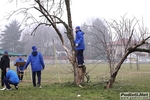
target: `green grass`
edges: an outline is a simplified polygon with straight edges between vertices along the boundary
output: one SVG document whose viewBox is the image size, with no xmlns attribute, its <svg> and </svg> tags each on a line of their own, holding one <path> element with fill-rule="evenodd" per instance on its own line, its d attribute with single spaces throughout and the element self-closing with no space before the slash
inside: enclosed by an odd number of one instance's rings
<svg viewBox="0 0 150 100">
<path fill-rule="evenodd" d="M 24 82 L 19 83 L 19 90 L 15 90 L 15 89 L 8 91 L 0 91 L 0 100 L 119 100 L 119 96 L 120 92 L 150 92 L 150 73 L 146 73 L 150 71 L 150 69 L 149 64 L 140 64 L 140 70 L 136 70 L 136 65 L 132 65 L 132 69 L 130 69 L 130 65 L 128 64 L 124 64 L 121 68 L 118 74 L 116 81 L 113 86 L 113 88 L 109 89 L 108 90 L 104 89 L 105 83 L 103 83 L 109 79 L 109 69 L 107 65 L 103 64 L 99 64 L 96 68 L 91 71 L 90 70 L 95 66 L 91 64 L 87 65 L 87 71 L 89 71 L 90 81 L 89 83 L 83 83 L 83 88 L 81 88 L 73 84 L 72 85 L 73 79 L 73 74 L 70 69 L 71 69 L 71 65 L 58 65 L 58 71 L 57 68 L 53 66 L 55 65 L 47 65 L 44 71 L 42 71 L 42 88 L 33 87 L 31 82 L 30 73 L 29 69 L 27 70 L 24 78 Z M 61 80 L 59 84 L 59 76 L 60 74 L 60 78 Z M 15 69 L 14 65 L 10 68 Z M 81 97 L 76 96 L 80 93 Z M 59 70 L 59 74 L 58 75 L 58 72 Z"/>
</svg>

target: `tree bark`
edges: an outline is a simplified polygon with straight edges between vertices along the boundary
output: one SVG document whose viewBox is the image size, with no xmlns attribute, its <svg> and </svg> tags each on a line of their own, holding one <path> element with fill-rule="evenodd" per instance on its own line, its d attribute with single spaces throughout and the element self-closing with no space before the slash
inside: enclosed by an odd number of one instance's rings
<svg viewBox="0 0 150 100">
<path fill-rule="evenodd" d="M 82 67 L 84 68 L 77 68 L 77 71 L 78 73 L 76 77 L 76 84 L 78 85 L 83 82 L 84 82 L 84 78 L 86 71 L 86 67 Z"/>
</svg>

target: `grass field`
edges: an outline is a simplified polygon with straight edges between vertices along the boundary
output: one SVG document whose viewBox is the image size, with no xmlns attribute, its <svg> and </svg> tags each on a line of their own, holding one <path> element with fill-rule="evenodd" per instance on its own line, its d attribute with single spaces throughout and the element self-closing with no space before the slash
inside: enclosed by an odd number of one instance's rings
<svg viewBox="0 0 150 100">
<path fill-rule="evenodd" d="M 88 72 L 89 70 L 90 82 L 88 83 L 83 83 L 83 88 L 79 88 L 81 87 L 72 84 L 73 80 L 73 74 L 71 71 L 71 65 L 63 65 L 61 64 L 56 67 L 53 66 L 55 65 L 47 65 L 44 71 L 42 71 L 42 88 L 34 87 L 32 86 L 30 74 L 30 68 L 25 72 L 24 81 L 19 84 L 19 90 L 11 89 L 13 90 L 7 91 L 9 90 L 1 91 L 0 92 L 0 100 L 118 100 L 120 99 L 119 94 L 120 96 L 120 92 L 150 92 L 150 65 L 148 64 L 140 64 L 140 70 L 136 70 L 136 65 L 133 64 L 131 70 L 129 64 L 123 64 L 119 72 L 115 83 L 112 89 L 108 89 L 108 90 L 104 89 L 105 83 L 109 78 L 109 69 L 107 65 L 105 64 L 100 64 L 96 67 L 94 68 L 95 65 L 90 64 L 86 65 L 87 69 Z M 15 66 L 11 66 L 12 69 L 15 69 Z M 76 95 L 80 94 L 81 96 L 79 97 Z"/>
</svg>

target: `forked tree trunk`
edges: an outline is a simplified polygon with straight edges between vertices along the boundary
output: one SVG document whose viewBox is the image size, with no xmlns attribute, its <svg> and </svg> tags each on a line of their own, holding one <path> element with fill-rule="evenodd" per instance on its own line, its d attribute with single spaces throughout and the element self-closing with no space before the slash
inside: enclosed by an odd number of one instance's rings
<svg viewBox="0 0 150 100">
<path fill-rule="evenodd" d="M 70 0 L 65 0 L 66 8 L 67 12 L 68 24 L 67 35 L 70 41 L 72 49 L 72 58 L 71 62 L 74 70 L 74 83 L 76 83 L 78 85 L 83 82 L 84 82 L 84 77 L 86 70 L 86 68 L 78 68 L 77 65 L 78 67 L 77 63 L 76 56 L 74 48 L 75 47 L 74 42 L 74 38 L 72 24 L 71 12 L 70 7 Z"/>
<path fill-rule="evenodd" d="M 77 72 L 76 79 L 76 84 L 78 85 L 82 83 L 83 81 L 84 83 L 84 78 L 86 70 L 86 67 L 82 68 L 76 68 Z"/>
<path fill-rule="evenodd" d="M 76 55 L 75 50 L 74 37 L 72 23 L 71 11 L 70 6 L 70 0 L 65 0 L 65 2 L 67 13 L 67 18 L 68 22 L 66 25 L 66 22 L 65 22 L 56 16 L 52 15 L 50 15 L 48 11 L 43 7 L 40 1 L 41 0 L 34 0 L 39 4 L 39 8 L 41 9 L 35 8 L 36 9 L 42 13 L 45 17 L 51 24 L 53 28 L 54 28 L 58 35 L 61 41 L 64 48 L 68 55 L 68 58 L 71 63 L 73 67 L 74 75 L 74 83 L 78 84 L 77 85 L 83 82 L 84 82 L 85 69 L 84 68 L 82 69 L 83 68 L 79 69 L 77 68 L 78 64 L 77 66 Z M 62 23 L 66 29 L 67 33 L 66 31 L 67 36 L 70 41 L 71 46 L 72 50 L 71 49 L 72 53 L 73 54 L 70 54 L 68 48 L 65 46 L 63 37 L 61 33 L 56 24 L 58 22 L 55 22 L 55 19 L 57 19 L 59 23 L 59 20 L 61 24 Z"/>
<path fill-rule="evenodd" d="M 114 71 L 111 76 L 111 77 L 106 86 L 106 89 L 108 89 L 112 87 L 113 83 L 114 83 L 119 70 L 120 69 L 122 64 L 127 57 L 130 53 L 138 51 L 139 52 L 145 52 L 150 53 L 150 50 L 149 49 L 145 49 L 139 48 L 138 47 L 146 43 L 145 42 L 145 41 L 150 38 L 150 36 L 146 38 L 141 41 L 137 44 L 136 44 L 133 46 L 128 48 L 128 49 L 125 54 L 124 54 L 122 58 L 116 67 Z"/>
<path fill-rule="evenodd" d="M 72 64 L 74 71 L 74 83 L 78 85 L 82 83 L 83 81 L 84 83 L 84 78 L 86 71 L 86 67 L 82 68 L 78 68 L 78 66 L 77 62 L 74 62 L 73 66 Z M 75 59 L 76 61 L 76 57 L 75 55 Z"/>
</svg>

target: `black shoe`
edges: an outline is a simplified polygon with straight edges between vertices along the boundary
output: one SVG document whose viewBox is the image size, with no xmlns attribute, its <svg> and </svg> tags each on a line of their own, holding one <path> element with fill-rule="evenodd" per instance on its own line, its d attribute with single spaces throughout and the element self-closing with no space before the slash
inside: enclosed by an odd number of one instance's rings
<svg viewBox="0 0 150 100">
<path fill-rule="evenodd" d="M 84 65 L 79 65 L 78 68 L 84 68 L 86 66 Z"/>
<path fill-rule="evenodd" d="M 42 88 L 42 87 L 39 83 L 38 86 L 37 84 L 38 88 Z"/>
<path fill-rule="evenodd" d="M 78 65 L 78 68 L 82 68 L 82 65 Z"/>
<path fill-rule="evenodd" d="M 19 90 L 17 89 L 19 89 L 18 85 L 14 87 L 16 88 L 15 89 Z"/>
</svg>

